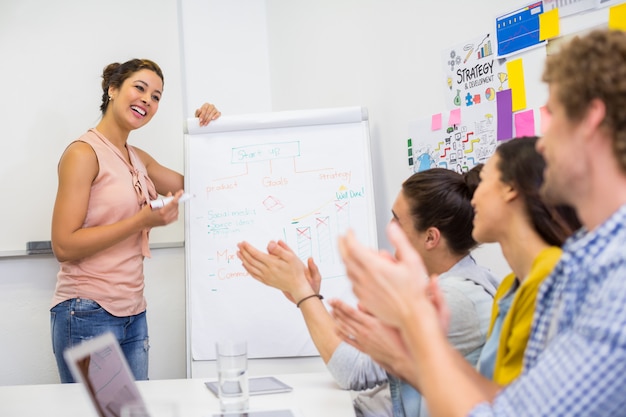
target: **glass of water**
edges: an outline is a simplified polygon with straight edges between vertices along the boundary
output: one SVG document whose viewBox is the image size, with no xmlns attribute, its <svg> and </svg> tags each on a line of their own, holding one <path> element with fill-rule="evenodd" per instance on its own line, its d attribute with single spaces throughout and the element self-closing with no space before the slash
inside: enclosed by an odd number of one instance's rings
<svg viewBox="0 0 626 417">
<path fill-rule="evenodd" d="M 224 412 L 239 411 L 247 410 L 249 406 L 249 393 L 247 367 L 247 343 L 244 341 L 237 341 L 228 340 L 216 342 L 216 357 L 218 377 L 218 390 L 221 409 Z"/>
</svg>

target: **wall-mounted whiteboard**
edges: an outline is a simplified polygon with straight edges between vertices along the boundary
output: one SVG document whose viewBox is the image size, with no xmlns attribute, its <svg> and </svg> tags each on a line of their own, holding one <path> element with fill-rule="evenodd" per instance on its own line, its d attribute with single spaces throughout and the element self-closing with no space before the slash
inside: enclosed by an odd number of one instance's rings
<svg viewBox="0 0 626 417">
<path fill-rule="evenodd" d="M 158 63 L 164 72 L 165 84 L 159 111 L 148 125 L 130 134 L 129 143 L 146 151 L 163 165 L 182 173 L 183 167 L 183 154 L 181 121 L 186 117 L 182 110 L 182 85 L 177 1 L 166 2 L 111 0 L 102 9 L 82 0 L 67 0 L 48 2 L 37 0 L 0 1 L 0 48 L 2 60 L 0 71 L 0 90 L 11 100 L 0 100 L 0 163 L 1 193 L 11 201 L 2 207 L 0 254 L 25 253 L 29 241 L 50 241 L 51 218 L 57 189 L 57 166 L 64 149 L 74 140 L 98 123 L 100 116 L 102 70 L 106 65 L 134 58 L 148 58 Z M 183 221 L 153 229 L 150 235 L 150 244 L 180 243 L 183 239 Z M 151 32 L 150 42 L 127 42 L 137 35 L 136 22 L 130 17 L 139 15 L 160 30 Z M 40 66 L 32 63 L 46 63 L 44 78 Z M 93 30 L 107 27 L 111 30 Z"/>
<path fill-rule="evenodd" d="M 299 312 L 278 290 L 263 285 L 248 275 L 236 255 L 238 241 L 246 240 L 264 251 L 269 240 L 283 239 L 304 260 L 312 256 L 320 268 L 322 276 L 322 294 L 328 299 L 335 297 L 355 303 L 337 247 L 337 237 L 351 227 L 368 246 L 377 246 L 367 111 L 360 107 L 281 112 L 236 116 L 223 116 L 208 126 L 199 128 L 196 119 L 189 119 L 185 143 L 185 190 L 197 196 L 186 204 L 185 225 L 185 242 L 188 291 L 188 338 L 192 361 L 215 359 L 215 341 L 224 338 L 247 339 L 249 358 L 289 357 L 318 355 Z"/>
</svg>

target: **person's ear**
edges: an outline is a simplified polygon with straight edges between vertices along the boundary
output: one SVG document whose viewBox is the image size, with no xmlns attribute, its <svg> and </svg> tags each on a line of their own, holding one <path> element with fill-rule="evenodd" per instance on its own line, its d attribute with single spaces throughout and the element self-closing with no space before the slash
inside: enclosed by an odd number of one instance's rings
<svg viewBox="0 0 626 417">
<path fill-rule="evenodd" d="M 502 194 L 503 198 L 504 201 L 508 203 L 511 202 L 516 199 L 519 195 L 519 193 L 515 186 L 514 186 L 510 184 L 503 184 Z"/>
<path fill-rule="evenodd" d="M 424 247 L 428 250 L 434 249 L 438 246 L 441 239 L 441 234 L 438 228 L 434 227 L 429 227 L 425 233 L 425 240 Z"/>
<path fill-rule="evenodd" d="M 598 140 L 605 142 L 607 141 L 602 139 L 607 137 L 604 135 L 597 135 L 596 132 L 601 129 L 603 121 L 605 120 L 606 114 L 606 105 L 602 100 L 595 98 L 589 104 L 582 120 L 580 124 L 582 133 L 584 140 L 583 145 L 588 147 L 590 149 L 596 150 L 603 144 L 598 142 Z M 612 141 L 607 142 L 611 145 L 612 147 Z"/>
<path fill-rule="evenodd" d="M 589 104 L 585 115 L 583 121 L 584 125 L 588 130 L 592 132 L 597 130 L 604 120 L 606 116 L 606 104 L 601 100 L 595 97 Z"/>
<path fill-rule="evenodd" d="M 115 87 L 111 86 L 110 85 L 108 89 L 108 93 L 109 99 L 110 101 L 114 99 L 115 95 L 117 89 Z"/>
</svg>

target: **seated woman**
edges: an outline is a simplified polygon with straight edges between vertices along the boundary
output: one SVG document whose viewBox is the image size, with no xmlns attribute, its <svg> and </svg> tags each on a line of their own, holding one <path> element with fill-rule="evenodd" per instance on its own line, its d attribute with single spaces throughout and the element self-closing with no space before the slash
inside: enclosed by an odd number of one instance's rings
<svg viewBox="0 0 626 417">
<path fill-rule="evenodd" d="M 561 254 L 560 246 L 580 225 L 573 209 L 566 207 L 554 207 L 541 202 L 539 195 L 539 189 L 543 181 L 544 159 L 535 151 L 536 137 L 526 137 L 502 143 L 480 173 L 481 181 L 472 200 L 475 211 L 473 237 L 480 242 L 498 242 L 512 271 L 498 288 L 494 302 L 490 335 L 481 354 L 478 367 L 483 375 L 501 385 L 508 384 L 520 374 L 524 352 L 529 337 L 537 290 L 540 284 L 553 268 Z M 355 322 L 366 314 L 334 299 L 331 303 L 339 334 L 350 343 Z M 373 353 L 370 348 L 361 349 L 390 369 L 400 374 L 409 369 L 400 343 L 383 354 L 378 350 Z M 377 328 L 382 328 L 396 338 L 398 333 L 368 315 L 368 320 L 377 322 Z M 438 299 L 436 286 L 430 285 L 433 300 Z M 440 307 L 444 304 L 434 301 Z"/>
<path fill-rule="evenodd" d="M 429 273 L 439 275 L 439 285 L 450 308 L 451 317 L 448 335 L 450 342 L 470 363 L 475 364 L 485 341 L 493 297 L 498 283 L 490 272 L 476 263 L 469 253 L 477 245 L 471 235 L 474 213 L 470 202 L 478 182 L 478 175 L 482 166 L 478 166 L 463 175 L 447 169 L 436 168 L 416 173 L 405 181 L 392 209 L 393 219 L 406 233 L 415 249 L 423 256 Z M 311 336 L 322 358 L 337 381 L 342 388 L 362 391 L 390 381 L 391 405 L 387 399 L 386 410 L 393 408 L 393 415 L 424 415 L 425 411 L 420 395 L 414 388 L 387 374 L 382 366 L 356 349 L 359 344 L 371 347 L 372 351 L 391 352 L 395 344 L 383 334 L 376 331 L 367 322 L 351 333 L 351 339 L 343 343 L 335 331 L 333 320 L 320 298 L 313 296 L 319 293 L 321 278 L 313 259 L 308 259 L 308 268 L 284 242 L 269 242 L 266 253 L 259 251 L 246 242 L 240 242 L 238 255 L 247 271 L 259 281 L 283 291 L 288 298 L 300 308 Z M 356 401 L 355 406 L 360 414 L 366 412 Z M 380 337 L 370 337 L 376 333 Z"/>
<path fill-rule="evenodd" d="M 475 210 L 473 237 L 480 242 L 498 242 L 506 259 L 512 270 L 504 279 L 498 289 L 494 300 L 489 337 L 480 357 L 478 368 L 481 374 L 501 385 L 508 385 L 521 373 L 523 356 L 530 334 L 537 293 L 540 285 L 553 269 L 560 257 L 562 244 L 580 225 L 573 209 L 565 206 L 553 207 L 542 202 L 539 196 L 539 188 L 543 181 L 544 159 L 536 150 L 537 137 L 527 137 L 502 143 L 481 172 L 481 182 L 472 200 Z"/>
</svg>

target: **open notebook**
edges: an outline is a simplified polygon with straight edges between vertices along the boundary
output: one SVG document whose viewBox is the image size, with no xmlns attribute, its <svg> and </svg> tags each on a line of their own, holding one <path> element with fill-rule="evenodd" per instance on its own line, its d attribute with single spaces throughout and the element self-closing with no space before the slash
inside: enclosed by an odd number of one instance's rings
<svg viewBox="0 0 626 417">
<path fill-rule="evenodd" d="M 141 396 L 129 367 L 117 340 L 112 333 L 107 333 L 86 341 L 65 351 L 64 356 L 75 380 L 81 382 L 85 387 L 92 402 L 100 417 L 120 417 L 123 405 L 132 403 L 139 404 L 145 407 Z"/>
</svg>

